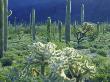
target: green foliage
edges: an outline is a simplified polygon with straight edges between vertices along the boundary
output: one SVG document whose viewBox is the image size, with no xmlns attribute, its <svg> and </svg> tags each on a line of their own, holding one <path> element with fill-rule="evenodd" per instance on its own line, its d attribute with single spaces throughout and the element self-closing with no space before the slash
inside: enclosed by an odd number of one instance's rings
<svg viewBox="0 0 110 82">
<path fill-rule="evenodd" d="M 9 58 L 4 57 L 1 59 L 1 63 L 3 67 L 6 66 L 11 66 L 12 64 L 12 60 Z"/>
<path fill-rule="evenodd" d="M 97 50 L 97 54 L 98 54 L 105 57 L 107 56 L 107 52 L 104 50 Z"/>
<path fill-rule="evenodd" d="M 94 79 L 95 82 L 98 81 L 99 82 L 100 81 L 109 82 L 110 80 L 110 72 L 109 74 L 110 68 L 110 61 L 109 63 L 110 58 L 101 56 L 97 56 L 94 58 L 93 59 L 94 64 L 96 64 L 97 70 L 97 72 Z"/>
<path fill-rule="evenodd" d="M 74 33 L 73 31 L 73 33 L 76 38 L 78 46 L 79 48 L 81 46 L 81 42 L 83 42 L 85 40 L 91 41 L 89 40 L 93 41 L 96 37 L 94 37 L 98 35 L 96 35 L 96 31 L 93 25 L 88 23 L 84 23 L 82 26 L 82 27 L 73 28 Z"/>
<path fill-rule="evenodd" d="M 93 48 L 90 48 L 90 52 L 93 53 L 97 52 L 97 49 Z"/>
<path fill-rule="evenodd" d="M 50 61 L 49 58 L 50 60 L 49 53 L 45 58 L 45 53 L 44 55 L 38 54 L 37 49 L 39 47 L 35 48 L 29 48 L 28 45 L 33 45 L 32 42 L 32 37 L 30 34 L 30 30 L 28 26 L 25 29 L 22 25 L 16 25 L 17 29 L 16 28 L 16 32 L 12 25 L 12 27 L 8 28 L 9 34 L 8 39 L 8 43 L 9 43 L 7 52 L 4 53 L 6 59 L 3 60 L 3 61 L 7 62 L 11 62 L 9 60 L 13 61 L 12 62 L 11 66 L 7 66 L 3 67 L 1 66 L 0 72 L 0 76 L 1 82 L 3 79 L 3 82 L 6 80 L 6 82 L 12 82 L 11 79 L 12 78 L 16 78 L 13 76 L 19 76 L 16 74 L 20 73 L 19 74 L 24 77 L 16 77 L 20 79 L 18 80 L 15 81 L 22 82 L 32 82 L 36 81 L 41 82 L 49 80 L 50 82 L 54 82 L 54 81 L 58 82 L 58 79 L 60 82 L 64 81 L 65 82 L 71 82 L 67 79 L 72 77 L 67 67 L 64 70 L 64 77 L 61 76 L 59 72 L 58 74 L 59 71 L 55 71 L 54 74 L 52 69 L 51 71 L 50 63 L 46 63 Z M 69 61 L 75 65 L 70 68 L 73 68 L 74 66 L 74 69 L 72 69 L 72 72 L 80 68 L 80 65 L 77 63 L 79 62 L 83 63 L 82 66 L 85 62 L 83 61 L 87 60 L 90 66 L 95 64 L 96 70 L 96 72 L 92 75 L 94 77 L 88 77 L 94 82 L 98 82 L 103 80 L 105 82 L 108 80 L 108 82 L 110 81 L 110 73 L 109 75 L 110 66 L 108 61 L 110 60 L 108 55 L 109 55 L 108 51 L 109 53 L 110 33 L 108 32 L 103 34 L 99 32 L 99 35 L 94 39 L 90 41 L 90 37 L 93 36 L 92 33 L 88 33 L 96 30 L 95 26 L 92 30 L 87 29 L 90 27 L 82 27 L 79 25 L 76 26 L 77 31 L 75 31 L 75 28 L 71 28 L 72 33 L 71 34 L 71 40 L 73 40 L 74 41 L 70 41 L 69 46 L 75 48 L 76 50 L 78 46 L 77 44 L 77 40 L 74 34 L 74 32 L 77 32 L 84 33 L 86 30 L 89 31 L 83 38 L 81 42 L 80 43 L 80 50 L 77 51 L 80 52 L 81 50 L 81 48 L 84 53 L 87 51 L 87 55 L 89 56 L 83 55 L 82 53 L 79 55 L 83 56 L 83 57 L 80 62 L 78 59 L 78 62 L 73 61 Z M 58 33 L 53 30 L 57 25 L 55 27 L 53 23 L 51 26 L 51 35 L 54 31 L 55 39 L 53 35 L 52 34 L 51 37 L 51 42 L 57 45 L 57 47 L 54 51 L 59 50 L 67 52 L 63 49 L 67 46 L 65 42 L 65 29 L 63 24 L 62 27 L 62 40 L 63 41 L 59 42 L 59 38 Z M 46 46 L 47 42 L 47 24 L 42 25 L 36 26 L 37 36 L 35 43 L 39 41 L 45 43 Z M 41 66 L 44 62 L 41 61 L 41 60 L 44 56 L 45 62 L 45 67 L 42 69 L 45 69 L 44 74 L 42 77 L 40 73 L 37 77 L 33 77 L 32 70 L 33 68 L 41 73 Z M 65 62 L 67 58 L 72 58 L 70 54 L 64 60 L 64 62 Z M 88 76 L 91 76 L 91 74 L 87 73 L 89 74 L 85 75 L 83 74 L 84 78 Z M 15 73 L 13 67 L 17 68 Z M 63 56 L 60 58 L 64 58 L 65 57 L 64 53 Z M 79 65 L 77 69 L 76 66 L 77 68 L 76 64 L 78 64 Z M 94 61 L 91 61 L 91 57 L 92 59 Z M 64 78 L 65 76 L 66 74 L 66 79 Z M 73 74 L 76 75 L 77 73 Z M 74 59 L 77 60 L 77 59 L 78 58 Z M 48 50 L 47 48 L 47 50 L 46 53 Z M 85 64 L 84 66 L 86 67 Z M 89 50 L 90 48 L 90 52 Z M 66 50 L 68 51 L 70 50 Z M 2 59 L 0 60 L 2 61 Z M 2 62 L 1 63 L 2 66 Z M 74 54 L 75 56 L 75 53 Z M 52 56 L 53 58 L 53 55 Z M 8 77 L 9 76 L 11 77 Z"/>
</svg>

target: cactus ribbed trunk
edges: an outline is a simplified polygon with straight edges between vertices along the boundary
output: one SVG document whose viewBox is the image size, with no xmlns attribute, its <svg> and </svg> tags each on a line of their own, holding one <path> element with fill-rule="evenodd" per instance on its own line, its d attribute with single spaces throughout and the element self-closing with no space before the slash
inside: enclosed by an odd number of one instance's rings
<svg viewBox="0 0 110 82">
<path fill-rule="evenodd" d="M 84 4 L 82 4 L 81 9 L 81 24 L 85 23 L 84 22 L 84 16 L 85 18 L 84 9 Z"/>
<path fill-rule="evenodd" d="M 61 43 L 61 39 L 62 29 L 62 22 L 60 20 L 58 25 L 59 33 L 59 40 Z"/>
<path fill-rule="evenodd" d="M 51 27 L 50 29 L 51 25 L 51 19 L 52 18 L 48 17 L 47 24 L 47 41 L 48 43 L 51 39 L 51 35 L 50 37 L 51 33 Z"/>
<path fill-rule="evenodd" d="M 35 9 L 32 9 L 32 39 L 34 42 L 36 38 L 35 37 L 36 32 L 35 27 Z"/>
<path fill-rule="evenodd" d="M 65 23 L 66 21 L 65 34 L 66 43 L 67 45 L 70 41 L 70 36 L 71 32 L 70 34 L 71 28 L 70 29 L 71 23 L 71 0 L 65 0 L 67 1 L 66 4 L 66 19 Z"/>
<path fill-rule="evenodd" d="M 2 46 L 4 46 L 3 43 L 3 35 L 4 23 L 4 5 L 3 1 L 5 0 L 0 0 L 0 58 L 4 57 L 3 56 L 4 47 Z"/>
<path fill-rule="evenodd" d="M 4 51 L 8 50 L 7 49 L 8 36 L 8 0 L 4 0 Z"/>
</svg>

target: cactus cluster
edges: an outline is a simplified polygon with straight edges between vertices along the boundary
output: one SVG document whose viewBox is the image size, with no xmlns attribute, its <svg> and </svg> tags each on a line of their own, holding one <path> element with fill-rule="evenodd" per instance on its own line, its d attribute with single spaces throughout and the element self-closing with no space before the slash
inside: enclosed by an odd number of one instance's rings
<svg viewBox="0 0 110 82">
<path fill-rule="evenodd" d="M 89 74 L 88 78 L 93 74 L 96 72 L 95 67 L 95 66 L 90 63 L 85 57 L 84 55 L 80 55 L 77 50 L 76 50 L 73 48 L 67 48 L 69 47 L 65 48 L 62 50 L 56 50 L 52 55 L 49 62 L 50 62 L 51 69 L 55 71 L 59 71 L 58 72 L 61 76 L 65 78 L 66 77 L 69 81 L 69 79 L 71 80 L 75 79 L 77 81 L 75 82 L 79 82 L 84 79 L 83 78 L 83 77 Z M 61 74 L 61 73 L 63 69 L 63 74 Z M 65 71 L 69 71 L 67 72 L 65 74 Z"/>
</svg>

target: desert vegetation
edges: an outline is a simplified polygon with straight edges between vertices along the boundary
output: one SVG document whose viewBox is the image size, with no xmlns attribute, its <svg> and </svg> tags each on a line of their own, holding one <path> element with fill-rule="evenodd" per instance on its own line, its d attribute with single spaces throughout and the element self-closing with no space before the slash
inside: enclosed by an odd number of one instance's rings
<svg viewBox="0 0 110 82">
<path fill-rule="evenodd" d="M 46 23 L 42 24 L 38 24 L 34 21 L 37 20 L 35 13 L 37 13 L 35 9 L 33 8 L 31 13 L 30 14 L 29 18 L 30 23 L 26 24 L 22 23 L 16 24 L 16 19 L 12 25 L 8 20 L 8 19 L 13 13 L 13 11 L 9 10 L 8 7 L 8 0 L 0 0 L 0 82 L 110 82 L 110 24 L 106 22 L 100 22 L 94 23 L 90 22 L 86 22 L 84 18 L 85 17 L 84 8 L 84 4 L 81 5 L 81 19 L 80 23 L 75 23 L 78 21 L 72 22 L 71 21 L 71 0 L 66 0 L 66 11 L 65 9 L 66 16 L 65 23 L 64 23 L 60 20 L 52 21 L 51 17 L 48 17 Z"/>
</svg>

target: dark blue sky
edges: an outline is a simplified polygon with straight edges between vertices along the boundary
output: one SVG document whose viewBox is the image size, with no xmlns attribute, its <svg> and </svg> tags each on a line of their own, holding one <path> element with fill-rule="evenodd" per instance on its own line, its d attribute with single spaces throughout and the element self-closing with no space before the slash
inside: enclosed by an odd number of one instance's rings
<svg viewBox="0 0 110 82">
<path fill-rule="evenodd" d="M 13 12 L 13 14 L 10 18 L 11 21 L 15 20 L 14 19 L 14 17 L 16 17 L 18 22 L 21 22 L 19 21 L 24 20 L 24 22 L 30 21 L 29 20 L 29 15 L 31 11 L 32 8 L 35 8 L 36 10 L 36 22 L 45 22 L 47 18 L 48 17 L 50 16 L 51 17 L 53 21 L 58 20 L 65 21 L 65 14 L 66 0 L 9 0 L 9 7 Z M 110 20 L 110 0 L 72 0 L 72 23 L 75 19 L 76 20 L 80 21 L 80 11 L 81 3 L 84 3 L 85 5 L 85 19 L 86 21 L 90 21 L 94 22 L 101 21 L 99 22 Z"/>
</svg>

